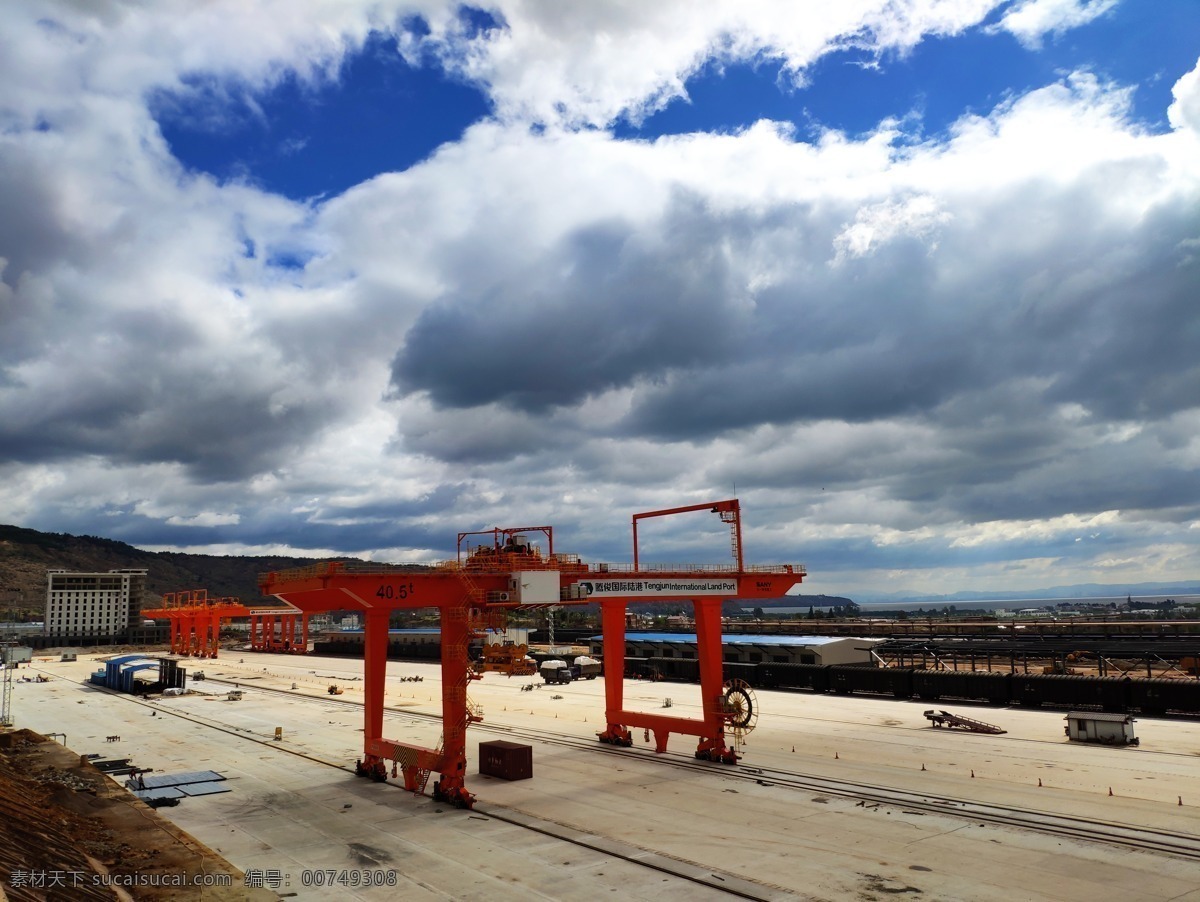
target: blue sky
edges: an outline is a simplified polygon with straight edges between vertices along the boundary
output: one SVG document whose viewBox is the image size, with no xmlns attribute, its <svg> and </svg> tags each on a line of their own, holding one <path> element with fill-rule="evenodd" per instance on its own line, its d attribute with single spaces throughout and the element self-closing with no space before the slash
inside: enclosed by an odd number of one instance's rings
<svg viewBox="0 0 1200 902">
<path fill-rule="evenodd" d="M 733 5 L 713 0 L 578 4 L 242 0 L 162 7 L 112 0 L 86 6 L 65 1 L 7 7 L 0 21 L 0 520 L 48 531 L 108 536 L 146 548 L 430 561 L 451 555 L 456 532 L 526 522 L 555 524 L 557 546 L 594 560 L 627 561 L 630 513 L 740 495 L 750 560 L 806 563 L 809 592 L 856 597 L 1105 584 L 1200 581 L 1200 23 L 1195 0 L 866 0 L 858 4 Z M 691 519 L 655 532 L 656 559 L 708 563 L 726 552 L 720 526 Z"/>
<path fill-rule="evenodd" d="M 621 116 L 606 125 L 617 138 L 651 140 L 664 135 L 745 130 L 761 118 L 792 123 L 803 140 L 829 129 L 855 134 L 869 133 L 890 117 L 918 138 L 940 135 L 966 113 L 985 114 L 1008 99 L 1054 81 L 1061 73 L 1084 69 L 1121 84 L 1134 86 L 1133 116 L 1155 132 L 1169 129 L 1165 114 L 1174 82 L 1193 67 L 1200 30 L 1195 0 L 1159 0 L 1153 4 L 1123 2 L 1081 28 L 1042 39 L 1038 47 L 1024 46 L 1015 35 L 998 27 L 1006 7 L 997 7 L 974 28 L 952 36 L 927 36 L 913 48 L 881 52 L 866 48 L 833 49 L 804 70 L 801 85 L 780 59 L 766 55 L 740 62 L 711 61 L 687 77 L 684 96 L 636 122 Z M 244 179 L 297 200 L 337 194 L 377 174 L 407 169 L 494 112 L 485 88 L 444 70 L 435 57 L 405 60 L 394 36 L 376 32 L 343 59 L 335 75 L 307 81 L 293 72 L 256 91 L 247 86 L 234 96 L 207 89 L 205 76 L 187 83 L 187 91 L 163 91 L 154 106 L 156 119 L 175 156 L 188 167 L 224 179 Z M 460 14 L 481 29 L 499 26 L 482 11 L 463 9 Z M 424 21 L 417 17 L 399 24 L 411 34 L 429 33 Z"/>
</svg>

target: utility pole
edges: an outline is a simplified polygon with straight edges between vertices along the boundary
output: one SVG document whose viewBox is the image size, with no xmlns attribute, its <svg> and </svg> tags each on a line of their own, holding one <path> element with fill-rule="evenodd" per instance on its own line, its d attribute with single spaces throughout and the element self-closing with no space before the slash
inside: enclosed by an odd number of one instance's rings
<svg viewBox="0 0 1200 902">
<path fill-rule="evenodd" d="M 13 726 L 11 710 L 13 660 L 15 656 L 13 652 L 17 643 L 11 640 L 0 640 L 0 664 L 3 664 L 2 677 L 0 684 L 0 728 L 8 728 Z"/>
</svg>

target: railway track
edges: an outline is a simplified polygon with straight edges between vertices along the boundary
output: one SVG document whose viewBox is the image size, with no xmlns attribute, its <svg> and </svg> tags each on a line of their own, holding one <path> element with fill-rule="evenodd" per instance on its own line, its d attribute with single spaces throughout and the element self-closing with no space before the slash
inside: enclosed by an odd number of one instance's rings
<svg viewBox="0 0 1200 902">
<path fill-rule="evenodd" d="M 773 768 L 735 767 L 699 761 L 679 753 L 666 752 L 652 759 L 671 767 L 737 781 L 768 785 L 777 788 L 855 800 L 864 808 L 882 806 L 909 813 L 957 818 L 973 822 L 1200 861 L 1200 835 L 1166 831 L 1113 821 L 1091 819 L 1026 808 L 987 803 Z M 470 729 L 506 737 L 646 761 L 647 751 L 600 745 L 595 741 L 553 731 L 483 722 Z M 255 684 L 255 690 L 361 710 L 360 702 L 333 697 L 304 696 L 282 689 Z M 441 716 L 405 709 L 385 708 L 385 716 L 440 723 Z"/>
</svg>

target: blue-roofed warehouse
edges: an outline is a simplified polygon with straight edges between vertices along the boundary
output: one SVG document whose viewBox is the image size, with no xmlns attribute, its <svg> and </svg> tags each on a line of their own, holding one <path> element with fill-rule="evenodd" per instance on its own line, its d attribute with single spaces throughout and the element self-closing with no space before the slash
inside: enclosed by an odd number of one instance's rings
<svg viewBox="0 0 1200 902">
<path fill-rule="evenodd" d="M 723 659 L 725 663 L 789 663 L 822 665 L 839 664 L 866 664 L 871 662 L 870 648 L 884 640 L 851 637 L 760 635 L 741 634 L 723 636 Z M 625 637 L 625 658 L 697 659 L 697 639 L 696 634 L 657 632 L 628 632 Z M 592 655 L 603 655 L 603 636 L 593 636 L 588 641 Z"/>
<path fill-rule="evenodd" d="M 95 672 L 90 679 L 91 683 L 121 692 L 136 694 L 161 691 L 167 688 L 185 688 L 186 671 L 178 665 L 178 661 L 172 658 L 152 657 L 140 654 L 129 654 L 111 658 L 104 662 L 104 670 Z M 152 679 L 145 678 L 145 671 L 155 671 Z M 142 678 L 137 677 L 139 673 L 143 674 Z"/>
</svg>

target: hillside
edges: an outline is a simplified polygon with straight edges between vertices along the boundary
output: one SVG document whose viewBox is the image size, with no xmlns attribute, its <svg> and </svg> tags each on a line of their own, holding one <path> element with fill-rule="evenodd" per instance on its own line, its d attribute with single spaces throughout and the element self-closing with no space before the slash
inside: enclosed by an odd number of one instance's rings
<svg viewBox="0 0 1200 902">
<path fill-rule="evenodd" d="M 168 552 L 148 552 L 124 543 L 98 537 L 48 533 L 0 524 L 0 619 L 20 619 L 20 611 L 36 611 L 39 618 L 44 607 L 47 568 L 89 572 L 131 568 L 148 569 L 148 589 L 153 595 L 202 588 L 208 590 L 210 596 L 232 596 L 250 600 L 258 598 L 257 577 L 261 572 L 305 565 L 314 561 L 306 558 L 217 556 Z"/>
<path fill-rule="evenodd" d="M 146 551 L 118 541 L 97 537 L 42 532 L 14 526 L 0 525 L 0 621 L 40 619 L 44 610 L 47 568 L 87 572 L 132 568 L 148 569 L 148 589 L 153 595 L 205 588 L 211 597 L 233 596 L 248 601 L 259 598 L 257 580 L 259 573 L 310 564 L 319 559 L 275 556 L 241 557 Z M 848 598 L 820 595 L 763 600 L 741 604 L 742 609 L 807 606 L 829 607 L 853 604 Z M 679 604 L 663 604 L 663 613 L 674 613 Z"/>
</svg>

